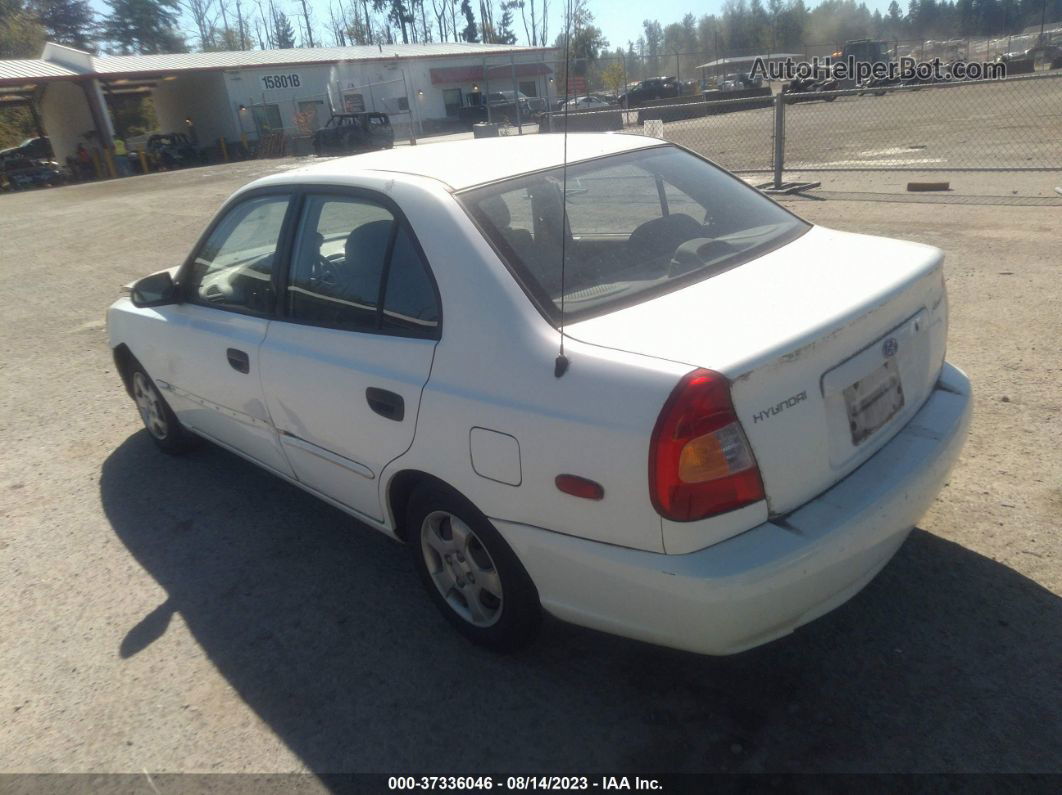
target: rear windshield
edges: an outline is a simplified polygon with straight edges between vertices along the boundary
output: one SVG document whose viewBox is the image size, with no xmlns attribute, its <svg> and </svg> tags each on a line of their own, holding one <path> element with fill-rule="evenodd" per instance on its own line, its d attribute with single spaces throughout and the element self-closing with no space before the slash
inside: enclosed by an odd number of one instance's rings
<svg viewBox="0 0 1062 795">
<path fill-rule="evenodd" d="M 810 226 L 718 167 L 674 146 L 663 146 L 569 165 L 565 203 L 561 168 L 553 169 L 466 191 L 459 198 L 532 299 L 553 322 L 560 322 L 562 291 L 565 317 L 570 321 L 601 314 L 715 275 L 781 246 L 804 233 Z M 561 255 L 563 244 L 565 266 L 562 280 Z M 562 222 L 566 206 L 567 224 Z"/>
</svg>

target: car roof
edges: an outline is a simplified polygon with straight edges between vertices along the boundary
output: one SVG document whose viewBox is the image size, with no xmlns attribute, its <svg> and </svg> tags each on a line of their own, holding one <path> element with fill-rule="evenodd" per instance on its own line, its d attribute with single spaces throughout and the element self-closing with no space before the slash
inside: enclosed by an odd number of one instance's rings
<svg viewBox="0 0 1062 795">
<path fill-rule="evenodd" d="M 265 178 L 270 183 L 296 183 L 319 177 L 353 177 L 366 172 L 387 172 L 436 179 L 454 191 L 562 165 L 565 155 L 564 136 L 557 134 L 530 134 L 526 135 L 401 146 L 387 150 L 328 160 Z M 605 133 L 576 133 L 567 136 L 567 159 L 569 163 L 660 145 L 661 141 L 640 135 Z"/>
</svg>

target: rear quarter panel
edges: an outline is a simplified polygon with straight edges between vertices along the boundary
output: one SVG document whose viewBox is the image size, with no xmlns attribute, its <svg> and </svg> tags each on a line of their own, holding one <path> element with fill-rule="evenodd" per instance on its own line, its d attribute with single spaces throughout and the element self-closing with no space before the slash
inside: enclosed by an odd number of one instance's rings
<svg viewBox="0 0 1062 795">
<path fill-rule="evenodd" d="M 554 361 L 559 349 L 560 335 L 537 311 L 451 194 L 439 189 L 407 190 L 396 184 L 395 193 L 421 243 L 437 280 L 443 307 L 442 336 L 422 399 L 414 443 L 409 451 L 386 468 L 380 481 L 383 490 L 396 473 L 408 469 L 426 471 L 457 488 L 488 516 L 629 547 L 663 552 L 660 517 L 653 508 L 648 493 L 648 444 L 659 411 L 678 379 L 689 369 L 685 365 L 568 340 L 565 347 L 571 368 L 560 378 L 554 377 Z M 515 437 L 519 445 L 521 482 L 515 486 L 482 476 L 472 466 L 469 433 L 476 426 Z M 567 473 L 593 479 L 605 488 L 604 500 L 592 501 L 561 493 L 554 484 L 555 476 Z"/>
</svg>

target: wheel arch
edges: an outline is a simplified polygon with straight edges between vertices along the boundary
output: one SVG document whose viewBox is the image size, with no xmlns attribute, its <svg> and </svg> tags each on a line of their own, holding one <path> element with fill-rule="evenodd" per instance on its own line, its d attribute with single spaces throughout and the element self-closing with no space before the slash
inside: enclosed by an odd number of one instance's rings
<svg viewBox="0 0 1062 795">
<path fill-rule="evenodd" d="M 138 363 L 128 346 L 124 343 L 121 343 L 112 350 L 116 369 L 121 378 L 125 388 L 131 398 L 133 394 L 132 387 L 132 377 L 133 369 Z"/>
<path fill-rule="evenodd" d="M 389 481 L 387 487 L 386 506 L 392 520 L 395 536 L 404 543 L 408 543 L 408 529 L 405 525 L 406 507 L 413 492 L 424 483 L 432 483 L 457 495 L 467 502 L 475 509 L 475 505 L 462 492 L 449 483 L 436 476 L 424 471 L 415 469 L 405 469 L 396 473 Z"/>
</svg>

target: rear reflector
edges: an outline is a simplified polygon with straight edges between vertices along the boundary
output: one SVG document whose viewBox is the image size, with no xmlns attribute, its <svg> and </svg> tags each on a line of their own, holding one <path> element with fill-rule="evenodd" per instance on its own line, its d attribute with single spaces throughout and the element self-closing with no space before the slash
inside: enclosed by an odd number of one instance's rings
<svg viewBox="0 0 1062 795">
<path fill-rule="evenodd" d="M 578 497 L 597 501 L 603 499 L 604 493 L 603 487 L 597 482 L 577 476 L 563 473 L 555 478 L 555 485 L 562 492 Z"/>
<path fill-rule="evenodd" d="M 663 517 L 676 521 L 693 521 L 742 507 L 765 498 L 762 482 L 753 453 L 734 411 L 727 379 L 722 374 L 700 368 L 684 376 L 663 407 L 652 436 L 649 463 L 649 488 L 654 507 Z"/>
</svg>

